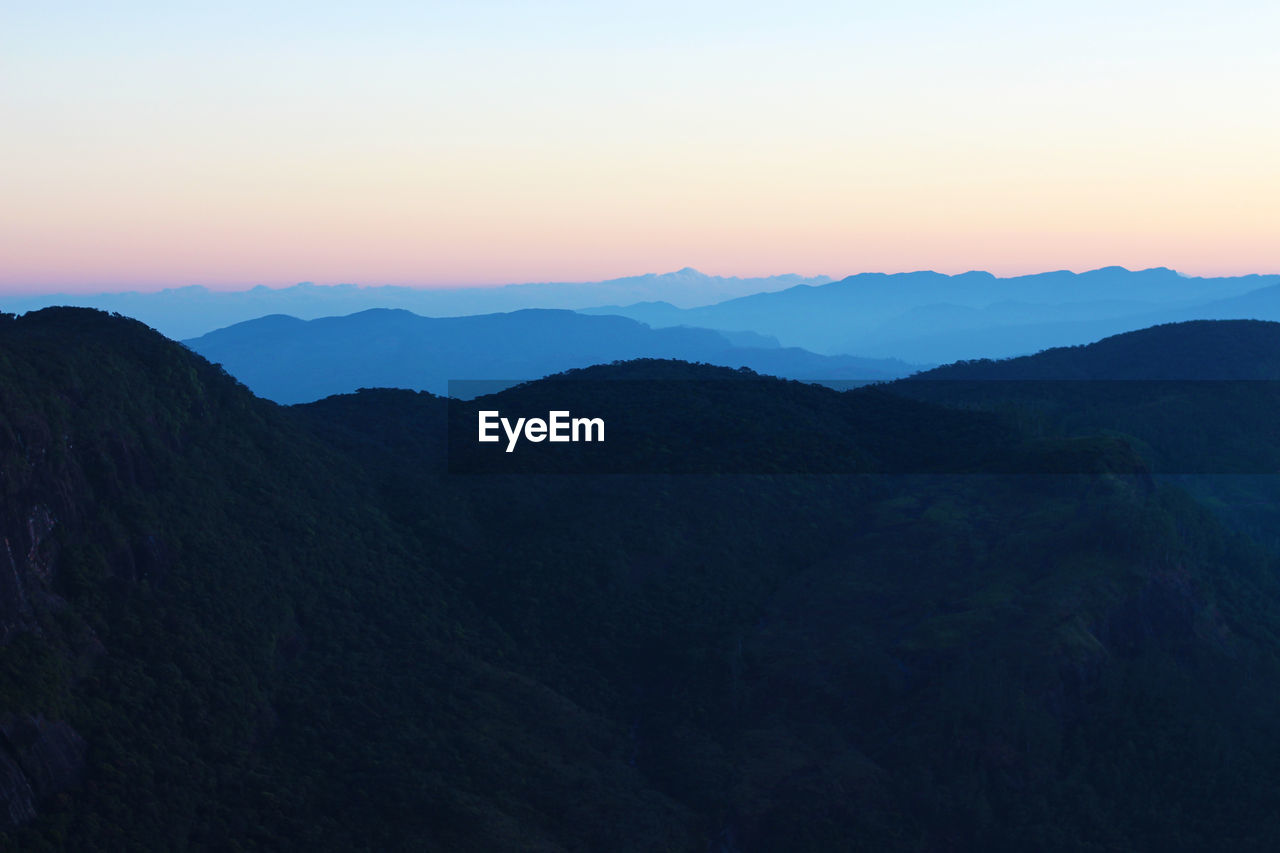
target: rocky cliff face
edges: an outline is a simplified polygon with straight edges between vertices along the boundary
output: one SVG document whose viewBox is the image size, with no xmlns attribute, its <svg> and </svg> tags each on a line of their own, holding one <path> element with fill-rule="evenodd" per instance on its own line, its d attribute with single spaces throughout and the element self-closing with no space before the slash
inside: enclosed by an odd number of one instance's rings
<svg viewBox="0 0 1280 853">
<path fill-rule="evenodd" d="M 67 606 L 51 589 L 57 566 L 57 545 L 51 535 L 57 523 L 48 505 L 29 502 L 30 493 L 15 500 L 3 501 L 4 513 L 0 517 L 0 662 L 6 649 L 19 637 L 29 634 L 40 641 L 47 640 L 44 625 L 50 611 Z M 39 803 L 53 795 L 77 786 L 84 776 L 86 743 L 66 722 L 10 712 L 0 715 L 0 825 L 17 825 L 35 818 Z"/>
<path fill-rule="evenodd" d="M 101 645 L 89 627 L 76 619 L 75 639 L 67 632 L 69 605 L 56 591 L 61 559 L 62 534 L 69 529 L 83 533 L 85 502 L 93 495 L 74 452 L 72 435 L 48 413 L 13 394 L 0 399 L 0 667 L 11 695 L 0 698 L 0 827 L 18 825 L 35 818 L 41 801 L 81 784 L 85 768 L 86 741 L 66 722 L 24 712 L 41 704 L 24 692 L 24 682 L 8 678 L 10 670 L 21 669 L 33 646 L 50 656 L 41 660 L 80 661 L 90 644 L 100 653 Z"/>
<path fill-rule="evenodd" d="M 0 718 L 0 822 L 17 825 L 35 818 L 37 804 L 53 795 L 77 787 L 83 779 L 87 744 L 67 723 L 26 715 L 7 714 Z"/>
</svg>

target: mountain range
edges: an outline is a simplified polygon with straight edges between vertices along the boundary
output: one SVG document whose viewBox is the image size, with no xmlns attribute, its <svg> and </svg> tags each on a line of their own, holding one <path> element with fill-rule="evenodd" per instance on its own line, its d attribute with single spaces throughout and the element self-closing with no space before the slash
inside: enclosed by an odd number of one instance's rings
<svg viewBox="0 0 1280 853">
<path fill-rule="evenodd" d="M 0 847 L 23 850 L 220 849 L 271 850 L 907 850 L 1000 849 L 1269 850 L 1280 844 L 1280 587 L 1276 548 L 1251 534 L 1223 501 L 1207 502 L 1146 466 L 1172 448 L 1280 454 L 1280 437 L 1250 410 L 1276 410 L 1266 397 L 1184 398 L 1219 384 L 1194 377 L 1138 408 L 1104 394 L 1080 410 L 1041 412 L 1008 381 L 907 380 L 848 392 L 672 360 L 625 361 L 538 380 L 471 402 L 404 390 L 367 390 L 286 408 L 259 398 L 199 355 L 130 319 L 71 308 L 0 319 Z M 608 410 L 635 422 L 601 446 L 623 471 L 673 457 L 680 474 L 555 473 L 561 444 L 512 455 L 506 475 L 449 472 L 451 435 L 473 431 L 478 408 L 533 411 L 570 397 L 575 411 Z M 1279 326 L 1183 324 L 1053 355 L 1058 374 L 1103 378 L 1108 360 L 1159 366 L 1184 350 L 1243 390 L 1273 376 Z M 931 475 L 798 473 L 794 463 L 839 451 L 875 470 L 906 470 L 912 458 L 932 460 Z M 960 395 L 981 381 L 986 399 L 928 400 L 948 383 Z M 1071 476 L 1025 473 L 1049 469 L 1070 454 Z M 1122 390 L 1128 382 L 1054 383 Z"/>
<path fill-rule="evenodd" d="M 507 313 L 453 318 L 425 318 L 404 310 L 373 309 L 352 315 L 306 321 L 278 315 L 247 321 L 185 342 L 192 350 L 218 363 L 257 394 L 280 403 L 307 402 L 364 387 L 387 387 L 450 393 L 449 380 L 530 380 L 573 368 L 636 358 L 670 358 L 750 369 L 787 378 L 849 382 L 884 380 L 908 375 L 918 367 L 897 360 L 817 355 L 795 347 L 781 347 L 772 339 L 749 332 L 725 332 L 683 327 L 654 329 L 631 319 L 613 316 L 591 316 L 564 310 L 529 309 Z"/>
<path fill-rule="evenodd" d="M 19 313 L 51 306 L 93 307 L 137 318 L 175 340 L 196 337 L 219 328 L 271 314 L 283 314 L 305 319 L 349 314 L 373 308 L 400 308 L 424 315 L 441 317 L 507 312 L 528 308 L 577 309 L 608 303 L 661 300 L 674 306 L 691 307 L 754 293 L 771 291 L 803 284 L 821 284 L 830 281 L 830 277 L 789 275 L 744 278 L 707 275 L 689 267 L 671 273 L 639 275 L 597 282 L 516 284 L 503 286 L 421 288 L 397 286 L 317 285 L 305 283 L 283 288 L 260 286 L 241 291 L 224 291 L 192 286 L 146 292 L 10 295 L 0 298 L 0 309 Z"/>
<path fill-rule="evenodd" d="M 1280 319 L 1280 276 L 1187 277 L 1165 268 L 1132 271 L 1110 267 L 1077 274 L 1065 271 L 1001 278 L 980 271 L 951 276 L 930 272 L 894 274 L 863 273 L 821 286 L 800 285 L 777 292 L 756 294 L 702 307 L 684 309 L 659 303 L 608 306 L 583 310 L 631 317 L 652 326 L 687 325 L 716 329 L 749 330 L 775 337 L 783 344 L 823 353 L 855 353 L 865 357 L 893 357 L 916 363 L 945 363 L 961 359 L 999 358 L 1029 354 L 1048 347 L 1081 344 L 1109 335 L 1166 322 L 1197 319 Z"/>
<path fill-rule="evenodd" d="M 893 274 L 863 273 L 837 281 L 788 275 L 759 278 L 710 277 L 692 269 L 588 283 L 542 283 L 488 287 L 426 289 L 402 287 L 317 286 L 305 283 L 290 288 L 221 292 L 193 286 L 152 293 L 78 294 L 6 297 L 0 305 L 16 312 L 57 304 L 94 307 L 136 317 L 174 339 L 193 339 L 224 327 L 274 314 L 310 319 L 347 315 L 374 308 L 397 308 L 436 318 L 512 312 L 533 307 L 628 317 L 655 328 L 686 326 L 736 334 L 748 332 L 818 354 L 899 360 L 912 364 L 943 364 L 958 360 L 1026 355 L 1047 347 L 1079 345 L 1111 335 L 1164 323 L 1200 319 L 1280 319 L 1280 276 L 1191 277 L 1163 268 L 1135 271 L 1109 267 L 1081 273 L 1062 271 L 1000 278 L 981 271 L 951 276 L 929 271 Z"/>
</svg>

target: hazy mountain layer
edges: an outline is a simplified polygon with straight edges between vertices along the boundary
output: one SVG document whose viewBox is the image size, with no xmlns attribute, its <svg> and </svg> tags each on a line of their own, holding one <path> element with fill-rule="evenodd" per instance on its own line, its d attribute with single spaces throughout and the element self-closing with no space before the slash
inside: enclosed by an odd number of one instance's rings
<svg viewBox="0 0 1280 853">
<path fill-rule="evenodd" d="M 911 363 L 934 364 L 980 357 L 1000 358 L 1031 353 L 1047 347 L 1073 345 L 1165 322 L 1195 319 L 1280 319 L 1280 277 L 1259 275 L 1215 278 L 1186 277 L 1167 269 L 1132 271 L 1111 267 L 1078 274 L 1065 271 L 1001 278 L 980 271 L 951 276 L 928 272 L 894 274 L 864 273 L 838 281 L 789 275 L 744 279 L 707 276 L 691 269 L 590 283 L 553 283 L 446 289 L 299 285 L 289 288 L 223 292 L 191 287 L 147 293 L 10 297 L 0 300 L 1 307 L 20 312 L 54 304 L 89 306 L 136 316 L 174 339 L 192 338 L 220 328 L 275 313 L 307 319 L 346 315 L 373 308 L 402 308 L 425 316 L 451 317 L 538 308 L 569 309 L 629 317 L 657 328 L 683 325 L 736 333 L 755 333 L 817 353 L 900 359 Z"/>
<path fill-rule="evenodd" d="M 1006 278 L 978 272 L 949 276 L 931 272 L 856 275 L 825 285 L 796 287 L 773 293 L 758 294 L 689 310 L 653 303 L 592 309 L 588 311 L 629 316 L 656 327 L 681 324 L 717 329 L 751 330 L 776 337 L 781 343 L 824 353 L 857 352 L 861 356 L 892 357 L 919 363 L 935 363 L 974 358 L 999 358 L 1030 353 L 1052 346 L 1073 345 L 1163 322 L 1192 319 L 1280 319 L 1280 277 L 1255 275 L 1223 278 L 1186 277 L 1167 269 L 1132 271 L 1111 267 L 1078 274 L 1064 271 Z"/>
<path fill-rule="evenodd" d="M 753 293 L 771 291 L 802 284 L 822 284 L 831 280 L 826 276 L 808 277 L 792 275 L 752 278 L 709 276 L 688 267 L 673 273 L 641 275 L 599 282 L 518 284 L 497 287 L 427 288 L 346 285 L 318 286 L 307 283 L 276 289 L 261 286 L 245 291 L 215 291 L 195 285 L 150 293 L 56 294 L 0 297 L 0 308 L 17 313 L 55 305 L 92 307 L 136 317 L 174 340 L 195 337 L 226 326 L 272 314 L 283 314 L 305 319 L 349 314 L 373 308 L 399 308 L 430 316 L 459 316 L 537 308 L 574 309 L 614 302 L 661 300 L 683 307 L 693 307 Z"/>
<path fill-rule="evenodd" d="M 364 387 L 395 387 L 446 394 L 450 379 L 530 380 L 571 368 L 641 357 L 672 358 L 736 367 L 745 366 L 764 373 L 808 380 L 866 380 L 898 378 L 916 369 L 900 361 L 821 356 L 796 348 L 781 348 L 773 341 L 751 333 L 732 334 L 692 328 L 652 329 L 628 318 L 584 315 L 568 311 L 536 310 L 458 318 L 425 318 L 406 311 L 370 310 L 359 314 L 305 321 L 283 316 L 266 317 L 219 330 L 187 342 L 192 349 L 224 367 L 257 394 L 282 403 L 306 402 Z"/>
</svg>

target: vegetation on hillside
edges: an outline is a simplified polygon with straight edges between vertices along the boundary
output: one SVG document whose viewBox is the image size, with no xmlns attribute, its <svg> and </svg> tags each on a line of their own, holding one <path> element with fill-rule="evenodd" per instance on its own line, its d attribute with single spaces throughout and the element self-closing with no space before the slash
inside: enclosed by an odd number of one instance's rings
<svg viewBox="0 0 1280 853">
<path fill-rule="evenodd" d="M 542 409 L 565 394 L 652 426 L 690 424 L 712 411 L 748 427 L 687 438 L 653 435 L 679 463 L 664 473 L 643 473 L 657 447 L 617 439 L 614 475 L 582 456 L 574 473 L 550 474 L 546 455 L 487 473 L 449 473 L 450 428 L 475 412 L 424 393 L 370 390 L 286 409 L 256 398 L 216 367 L 133 321 L 86 310 L 52 309 L 0 322 L 0 524 L 17 586 L 1 586 L 0 712 L 68 724 L 86 743 L 84 772 L 38 802 L 36 818 L 0 829 L 0 847 L 27 850 L 225 849 L 388 850 L 1273 849 L 1280 839 L 1280 600 L 1274 553 L 1226 526 L 1181 490 L 1144 474 L 1143 447 L 1102 439 L 1072 446 L 1096 462 L 1092 474 L 979 473 L 1028 470 L 1026 454 L 1061 452 L 1025 420 L 913 400 L 880 388 L 844 393 L 697 365 L 631 362 L 529 384 L 488 399 L 496 407 Z M 796 473 L 798 461 L 836 448 L 881 473 Z M 917 452 L 934 473 L 900 474 Z"/>
</svg>

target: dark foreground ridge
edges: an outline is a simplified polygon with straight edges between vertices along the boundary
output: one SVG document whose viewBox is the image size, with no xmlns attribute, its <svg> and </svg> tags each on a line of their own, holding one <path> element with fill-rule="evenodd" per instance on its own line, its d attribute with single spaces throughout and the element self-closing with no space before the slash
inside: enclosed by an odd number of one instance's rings
<svg viewBox="0 0 1280 853">
<path fill-rule="evenodd" d="M 1272 849 L 1280 840 L 1280 598 L 1274 554 L 1173 486 L 1141 472 L 1143 444 L 1131 441 L 1134 470 L 1070 476 L 926 475 L 449 475 L 443 466 L 448 401 L 422 392 L 365 391 L 288 409 L 256 398 L 218 368 L 133 321 L 86 310 L 52 309 L 0 321 L 0 507 L 0 848 L 28 850 L 216 849 L 307 850 L 637 850 Z M 865 411 L 864 438 L 885 447 L 955 447 L 958 435 L 992 443 L 991 415 L 882 390 Z M 833 420 L 845 394 L 753 379 L 723 401 L 750 418 Z M 1017 416 L 1002 424 L 1008 440 L 1071 438 Z M 738 450 L 767 471 L 777 444 L 747 442 Z M 632 363 L 595 368 L 594 377 L 625 377 L 654 366 Z M 511 391 L 547 396 L 554 379 Z M 704 380 L 712 367 L 665 365 Z M 676 394 L 670 407 L 699 404 Z"/>
<path fill-rule="evenodd" d="M 1249 320 L 1200 320 L 1165 324 L 1112 336 L 1090 344 L 1048 349 L 1034 355 L 998 360 L 982 359 L 959 362 L 916 374 L 914 380 L 1111 381 L 1280 381 L 1280 322 Z"/>
</svg>

